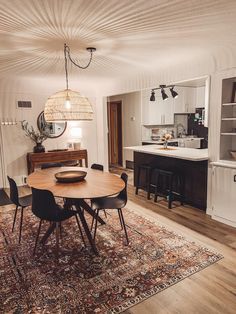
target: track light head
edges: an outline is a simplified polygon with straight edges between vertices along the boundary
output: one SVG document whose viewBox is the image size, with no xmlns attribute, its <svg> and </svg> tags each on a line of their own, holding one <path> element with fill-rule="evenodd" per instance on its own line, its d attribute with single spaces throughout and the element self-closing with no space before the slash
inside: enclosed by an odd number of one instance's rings
<svg viewBox="0 0 236 314">
<path fill-rule="evenodd" d="M 178 97 L 178 93 L 175 91 L 174 90 L 174 86 L 170 88 L 170 91 L 173 98 L 177 98 Z"/>
<path fill-rule="evenodd" d="M 153 89 L 151 92 L 150 101 L 155 101 L 155 93 Z"/>
<path fill-rule="evenodd" d="M 161 88 L 162 99 L 164 100 L 168 99 L 168 96 L 165 92 L 164 88 Z"/>
</svg>

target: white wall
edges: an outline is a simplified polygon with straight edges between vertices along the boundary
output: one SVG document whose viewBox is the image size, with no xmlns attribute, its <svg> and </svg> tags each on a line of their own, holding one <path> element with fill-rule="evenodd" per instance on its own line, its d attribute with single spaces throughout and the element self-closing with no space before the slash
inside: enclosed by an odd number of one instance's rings
<svg viewBox="0 0 236 314">
<path fill-rule="evenodd" d="M 108 97 L 108 102 L 115 101 L 122 101 L 122 141 L 123 147 L 141 145 L 141 92 L 135 92 L 131 93 L 125 94 Z M 125 167 L 125 160 L 133 160 L 129 156 L 127 151 L 123 150 L 123 164 Z"/>
</svg>

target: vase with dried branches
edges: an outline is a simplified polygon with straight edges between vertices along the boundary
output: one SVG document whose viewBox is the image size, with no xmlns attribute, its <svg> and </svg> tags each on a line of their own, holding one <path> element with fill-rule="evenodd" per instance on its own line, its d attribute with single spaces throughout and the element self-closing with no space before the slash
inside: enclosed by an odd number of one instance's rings
<svg viewBox="0 0 236 314">
<path fill-rule="evenodd" d="M 45 152 L 45 148 L 42 144 L 48 137 L 46 133 L 43 133 L 39 131 L 35 131 L 35 130 L 32 125 L 31 127 L 29 124 L 26 120 L 22 120 L 21 123 L 22 128 L 25 133 L 25 135 L 31 139 L 35 144 L 35 145 L 33 148 L 33 152 L 37 153 L 44 152 Z"/>
</svg>

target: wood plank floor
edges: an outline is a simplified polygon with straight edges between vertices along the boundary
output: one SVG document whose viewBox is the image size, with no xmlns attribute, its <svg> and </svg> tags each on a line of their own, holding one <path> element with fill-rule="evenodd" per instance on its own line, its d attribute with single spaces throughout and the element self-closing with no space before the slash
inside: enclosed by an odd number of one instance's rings
<svg viewBox="0 0 236 314">
<path fill-rule="evenodd" d="M 175 313 L 186 314 L 215 314 L 219 313 L 226 314 L 236 313 L 236 229 L 213 220 L 203 212 L 197 209 L 186 206 L 179 206 L 175 207 L 171 210 L 167 210 L 167 204 L 164 200 L 156 204 L 151 200 L 146 200 L 146 193 L 140 191 L 140 195 L 136 196 L 134 192 L 134 187 L 130 184 L 128 190 L 129 200 L 128 207 L 139 213 L 145 214 L 148 218 L 157 220 L 161 223 L 177 233 L 181 234 L 188 238 L 213 249 L 223 254 L 224 258 L 218 262 L 195 274 L 151 297 L 145 301 L 125 311 L 126 314 L 171 314 Z M 0 213 L 4 210 L 10 210 L 12 205 L 0 207 Z M 22 194 L 26 194 L 29 190 L 21 189 Z"/>
</svg>

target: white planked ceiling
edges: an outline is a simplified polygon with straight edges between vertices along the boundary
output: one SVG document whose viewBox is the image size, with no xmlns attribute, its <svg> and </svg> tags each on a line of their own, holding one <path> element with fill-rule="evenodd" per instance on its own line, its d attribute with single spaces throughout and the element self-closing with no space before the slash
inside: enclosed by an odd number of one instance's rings
<svg viewBox="0 0 236 314">
<path fill-rule="evenodd" d="M 231 0 L 117 0 L 6 0 L 0 0 L 0 76 L 11 75 L 37 76 L 64 75 L 64 64 L 63 45 L 65 41 L 70 46 L 72 56 L 85 63 L 88 57 L 85 47 L 92 46 L 97 48 L 92 65 L 86 70 L 73 69 L 73 73 L 79 71 L 82 77 L 105 78 L 123 77 L 151 71 L 156 71 L 167 66 L 194 61 L 195 59 L 208 57 L 217 58 L 219 51 L 234 51 L 236 47 L 236 0 Z"/>
</svg>

